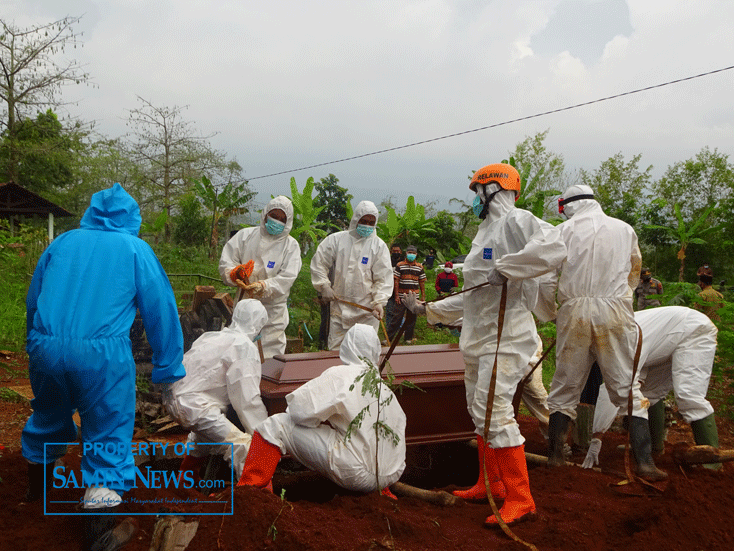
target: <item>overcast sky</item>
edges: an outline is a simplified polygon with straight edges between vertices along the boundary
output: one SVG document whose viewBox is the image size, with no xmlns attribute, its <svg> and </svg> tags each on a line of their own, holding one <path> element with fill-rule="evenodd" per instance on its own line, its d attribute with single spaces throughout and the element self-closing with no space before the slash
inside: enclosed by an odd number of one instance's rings
<svg viewBox="0 0 734 551">
<path fill-rule="evenodd" d="M 67 15 L 84 15 L 77 29 L 84 32 L 83 48 L 69 51 L 84 63 L 96 87 L 65 87 L 64 99 L 79 101 L 69 111 L 86 120 L 97 120 L 99 131 L 110 138 L 124 135 L 126 110 L 138 107 L 137 95 L 159 106 L 189 106 L 184 115 L 203 134 L 216 133 L 210 143 L 240 163 L 254 188 L 263 194 L 288 194 L 291 175 L 302 189 L 308 175 L 318 179 L 332 172 L 357 198 L 378 201 L 391 194 L 401 203 L 409 193 L 419 200 L 469 198 L 467 174 L 484 165 L 502 160 L 525 137 L 550 128 L 546 146 L 563 156 L 568 170 L 596 169 L 602 161 L 619 152 L 627 159 L 642 153 L 641 166 L 653 165 L 656 178 L 671 164 L 692 157 L 705 146 L 734 155 L 734 70 L 639 94 L 385 154 L 269 178 L 257 177 L 482 127 L 734 65 L 734 0 L 615 0 L 339 0 L 333 1 L 153 0 L 0 0 L 0 17 L 21 26 L 52 21 Z"/>
</svg>

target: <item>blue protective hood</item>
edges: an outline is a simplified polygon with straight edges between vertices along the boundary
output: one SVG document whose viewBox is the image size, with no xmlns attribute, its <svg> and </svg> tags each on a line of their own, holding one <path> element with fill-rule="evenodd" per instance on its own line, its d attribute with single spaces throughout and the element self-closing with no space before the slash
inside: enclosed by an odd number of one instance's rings
<svg viewBox="0 0 734 551">
<path fill-rule="evenodd" d="M 82 218 L 80 227 L 84 229 L 90 229 L 122 232 L 137 236 L 139 232 L 142 221 L 138 204 L 124 189 L 120 184 L 116 183 L 113 187 L 96 193 L 92 196 L 90 204 Z"/>
</svg>

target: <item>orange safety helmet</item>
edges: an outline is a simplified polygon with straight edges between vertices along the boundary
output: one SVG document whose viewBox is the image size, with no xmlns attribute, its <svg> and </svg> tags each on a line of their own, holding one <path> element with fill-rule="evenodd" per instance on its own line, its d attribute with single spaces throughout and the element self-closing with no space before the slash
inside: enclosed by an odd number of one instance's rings
<svg viewBox="0 0 734 551">
<path fill-rule="evenodd" d="M 503 189 L 515 191 L 515 201 L 519 198 L 521 190 L 521 179 L 517 170 L 509 164 L 497 163 L 486 166 L 475 172 L 469 186 L 472 191 L 476 193 L 476 188 L 477 184 L 487 184 L 495 182 L 499 184 Z"/>
</svg>

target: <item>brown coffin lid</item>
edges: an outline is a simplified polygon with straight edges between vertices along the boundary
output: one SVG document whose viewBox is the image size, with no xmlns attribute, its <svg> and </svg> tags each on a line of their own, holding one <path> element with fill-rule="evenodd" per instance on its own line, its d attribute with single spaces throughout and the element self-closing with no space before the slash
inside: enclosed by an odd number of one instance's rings
<svg viewBox="0 0 734 551">
<path fill-rule="evenodd" d="M 396 347 L 390 359 L 389 363 L 398 379 L 409 378 L 432 379 L 438 374 L 458 374 L 463 381 L 464 364 L 463 357 L 456 343 L 440 344 Z M 304 383 L 316 377 L 330 367 L 341 364 L 338 351 L 325 351 L 319 352 L 281 355 L 277 355 L 265 361 L 262 367 L 262 379 L 275 383 Z M 383 356 L 389 348 L 385 347 L 382 350 Z"/>
<path fill-rule="evenodd" d="M 389 362 L 396 376 L 396 381 L 409 380 L 423 390 L 406 389 L 396 396 L 407 416 L 406 441 L 408 445 L 466 439 L 474 436 L 474 425 L 467 411 L 464 384 L 464 361 L 457 344 L 437 344 L 396 347 Z M 337 350 L 309 353 L 278 355 L 265 361 L 262 368 L 261 396 L 270 415 L 284 411 L 286 407 L 285 396 L 306 382 L 316 377 L 330 367 L 341 364 Z M 384 347 L 382 353 L 386 353 L 388 348 Z"/>
</svg>

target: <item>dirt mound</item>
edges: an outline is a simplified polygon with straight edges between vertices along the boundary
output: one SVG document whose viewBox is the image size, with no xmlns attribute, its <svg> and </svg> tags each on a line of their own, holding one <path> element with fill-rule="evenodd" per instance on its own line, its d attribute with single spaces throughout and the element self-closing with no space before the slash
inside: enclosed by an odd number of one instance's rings
<svg viewBox="0 0 734 551">
<path fill-rule="evenodd" d="M 467 551 L 492 549 L 519 550 L 525 547 L 510 540 L 498 530 L 485 528 L 482 523 L 490 513 L 489 504 L 463 503 L 455 507 L 442 507 L 403 497 L 396 502 L 379 495 L 360 495 L 345 491 L 313 473 L 292 470 L 293 465 L 284 461 L 274 479 L 275 495 L 245 487 L 234 490 L 234 515 L 198 515 L 199 528 L 189 547 L 190 551 L 255 549 L 300 550 L 414 550 L 459 549 Z M 636 547 L 649 551 L 706 549 L 713 551 L 734 549 L 734 532 L 728 528 L 734 506 L 734 470 L 729 463 L 721 473 L 697 467 L 683 470 L 671 461 L 671 444 L 657 464 L 671 475 L 663 493 L 637 486 L 635 496 L 621 494 L 615 485 L 624 469 L 623 452 L 616 447 L 625 441 L 623 434 L 605 434 L 601 457 L 604 474 L 571 466 L 553 470 L 531 464 L 529 472 L 532 492 L 538 509 L 538 519 L 514 527 L 517 535 L 544 551 L 616 550 Z M 79 547 L 81 523 L 77 516 L 44 516 L 43 504 L 19 505 L 25 486 L 25 461 L 16 450 L 0 458 L 0 500 L 0 549 L 74 549 Z M 462 443 L 430 446 L 411 450 L 408 470 L 403 479 L 421 487 L 452 489 L 455 484 L 470 485 L 476 477 L 475 451 Z M 191 490 L 156 490 L 138 487 L 126 495 L 148 503 L 142 510 L 156 514 L 163 506 L 152 501 L 166 497 L 184 498 L 195 493 Z M 135 540 L 125 548 L 131 551 L 147 551 L 157 516 L 137 516 L 141 528 Z M 522 431 L 527 436 L 526 451 L 542 454 L 546 448 L 537 430 L 537 421 L 522 417 Z M 55 499 L 79 499 L 80 490 L 54 490 Z M 690 436 L 682 428 L 670 432 L 668 441 L 683 440 Z M 213 508 L 230 511 L 229 490 Z M 141 512 L 141 506 L 122 505 L 122 512 Z M 64 461 L 71 465 L 79 459 L 68 453 Z M 584 456 L 577 452 L 572 460 L 580 463 Z M 285 501 L 279 495 L 285 488 Z M 191 513 L 191 506 L 180 509 Z"/>
</svg>

